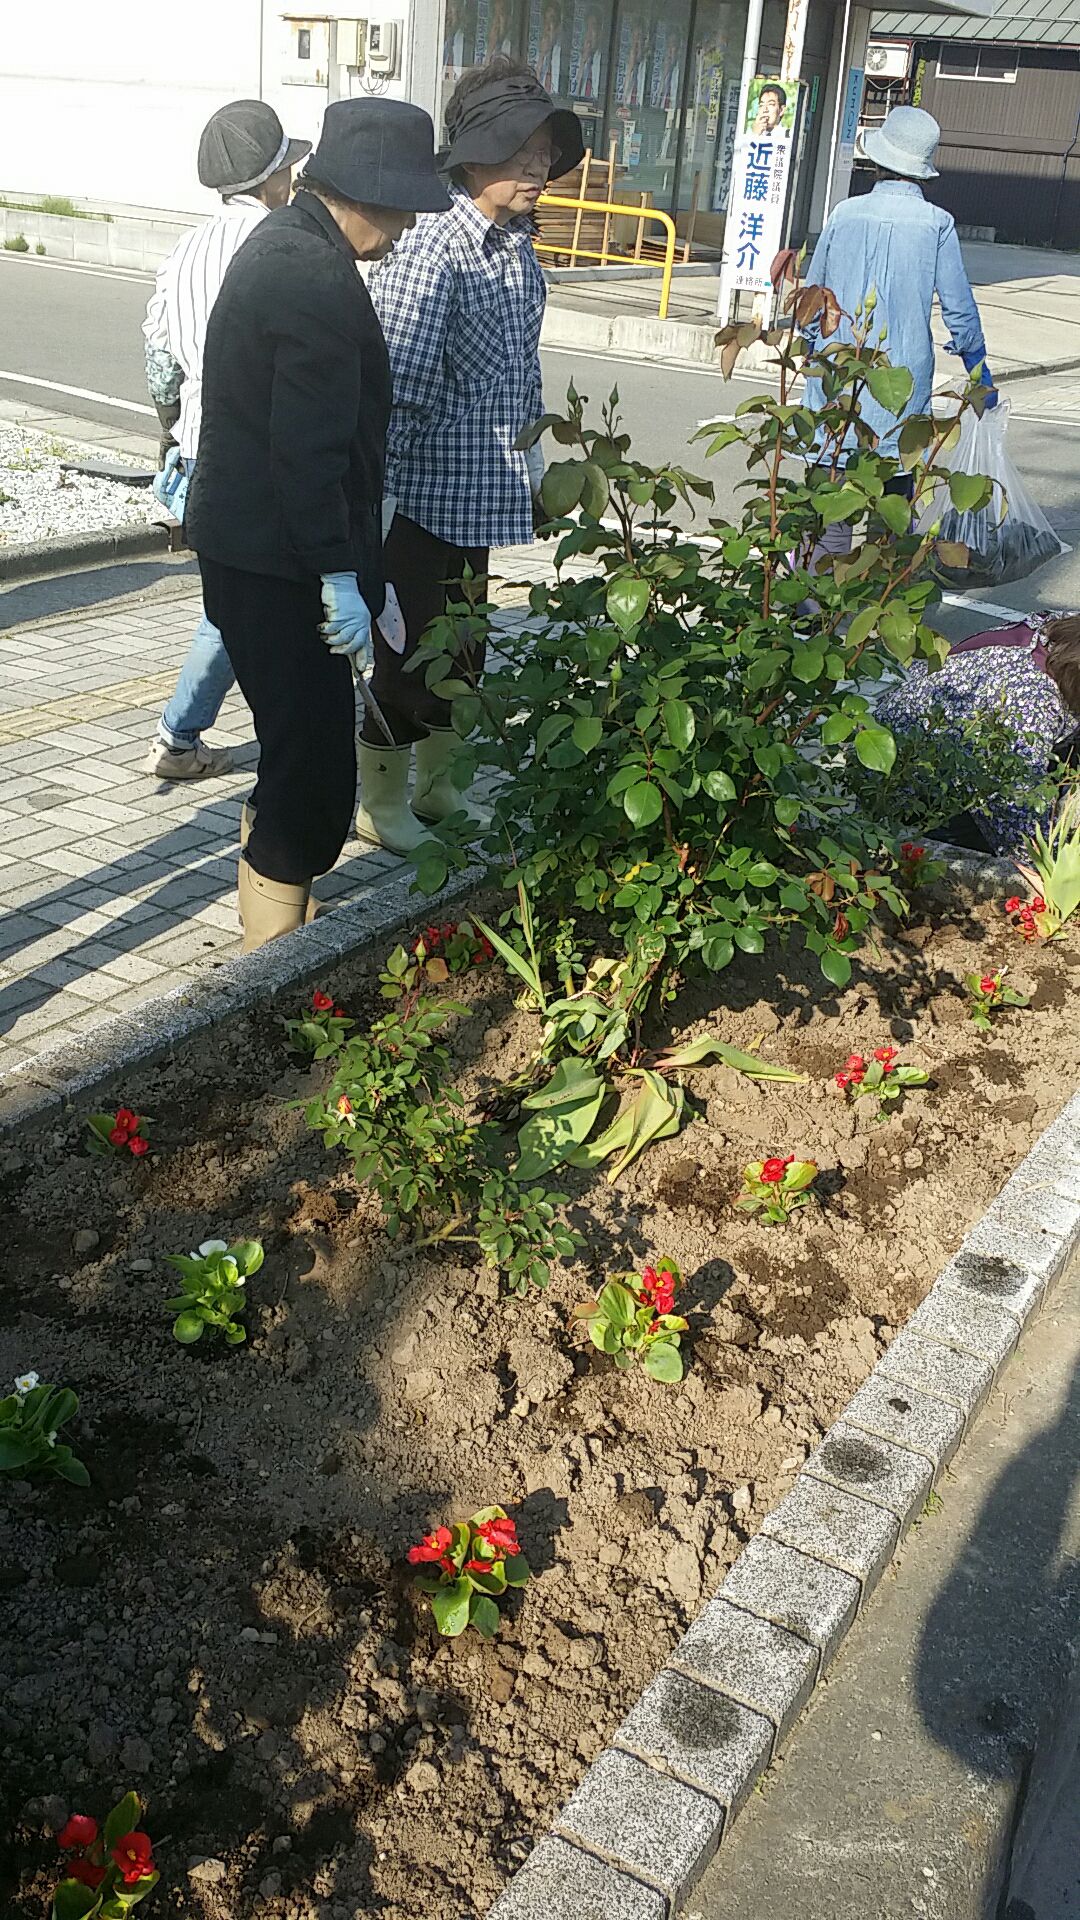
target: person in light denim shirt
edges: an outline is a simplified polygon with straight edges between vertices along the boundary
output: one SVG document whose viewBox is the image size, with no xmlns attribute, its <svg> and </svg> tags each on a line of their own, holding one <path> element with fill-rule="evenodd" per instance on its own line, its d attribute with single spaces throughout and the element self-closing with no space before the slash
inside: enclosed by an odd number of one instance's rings
<svg viewBox="0 0 1080 1920">
<path fill-rule="evenodd" d="M 806 284 L 830 287 L 843 312 L 834 342 L 851 343 L 855 336 L 855 310 L 872 291 L 876 296 L 868 344 L 884 348 L 892 365 L 909 369 L 913 382 L 911 397 L 899 416 L 891 414 L 865 390 L 858 401 L 861 418 L 879 437 L 879 452 L 896 457 L 900 428 L 908 415 L 929 413 L 935 364 L 930 317 L 936 295 L 951 336 L 947 349 L 960 356 L 969 374 L 980 368 L 983 384 L 992 387 L 982 327 L 952 215 L 926 200 L 920 182 L 938 177 L 932 160 L 940 138 L 940 126 L 929 113 L 914 107 L 897 107 L 863 139 L 864 151 L 879 175 L 871 193 L 842 202 L 829 217 L 806 272 Z M 846 552 L 850 546 L 852 527 L 844 522 L 827 530 L 821 545 L 824 552 Z M 806 406 L 821 410 L 825 403 L 820 381 L 806 381 Z M 912 476 L 900 473 L 886 489 L 912 498 Z"/>
</svg>

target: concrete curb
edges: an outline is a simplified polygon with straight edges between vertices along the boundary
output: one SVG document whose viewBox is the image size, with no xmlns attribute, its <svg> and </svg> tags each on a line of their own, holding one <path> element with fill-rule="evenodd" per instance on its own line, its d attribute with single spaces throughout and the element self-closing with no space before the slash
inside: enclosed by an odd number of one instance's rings
<svg viewBox="0 0 1080 1920">
<path fill-rule="evenodd" d="M 0 587 L 28 580 L 55 576 L 75 569 L 171 551 L 171 530 L 166 524 L 149 523 L 117 527 L 74 535 L 61 535 L 0 549 Z"/>
<path fill-rule="evenodd" d="M 494 1920 L 673 1920 L 810 1698 L 1019 1340 L 1080 1242 L 1080 1097 L 1077 1093 L 1041 1135 L 832 1428 L 615 1733 L 519 1873 L 489 1911 Z M 1014 876 L 1010 863 L 952 857 L 949 876 L 988 897 Z"/>
<path fill-rule="evenodd" d="M 331 966 L 396 933 L 412 919 L 429 918 L 435 907 L 479 886 L 484 870 L 475 865 L 466 869 L 434 898 L 411 895 L 412 867 L 391 880 L 371 885 L 350 901 L 320 913 L 314 922 L 251 953 L 224 961 L 211 975 L 183 984 L 93 1029 L 86 1037 L 40 1053 L 33 1061 L 0 1076 L 0 1140 L 66 1107 L 77 1096 L 87 1096 L 118 1075 L 169 1057 L 179 1046 L 241 1012 L 266 1005 L 277 994 L 324 975 Z"/>
<path fill-rule="evenodd" d="M 691 366 L 706 365 L 719 372 L 719 350 L 714 343 L 719 322 L 684 321 L 637 314 L 597 312 L 560 303 L 548 298 L 541 334 L 541 347 L 636 357 Z M 1080 357 L 1068 360 L 1026 364 L 996 375 L 998 385 L 1080 369 Z M 772 351 L 758 341 L 741 354 L 737 370 L 740 374 L 768 373 L 772 363 Z"/>
</svg>

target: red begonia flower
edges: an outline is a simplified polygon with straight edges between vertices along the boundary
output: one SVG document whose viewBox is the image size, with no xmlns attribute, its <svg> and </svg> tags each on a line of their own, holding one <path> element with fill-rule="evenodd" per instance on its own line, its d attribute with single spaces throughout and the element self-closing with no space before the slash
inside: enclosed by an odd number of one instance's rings
<svg viewBox="0 0 1080 1920">
<path fill-rule="evenodd" d="M 115 1115 L 115 1125 L 127 1133 L 135 1130 L 139 1123 L 139 1118 L 133 1110 L 125 1108 L 120 1108 Z"/>
<path fill-rule="evenodd" d="M 788 1165 L 792 1164 L 794 1156 L 788 1156 L 787 1159 L 773 1156 L 763 1163 L 760 1177 L 763 1182 L 771 1184 L 781 1182 Z"/>
<path fill-rule="evenodd" d="M 127 1144 L 130 1151 L 135 1157 L 141 1157 L 149 1151 L 149 1143 L 143 1136 L 137 1135 L 129 1137 Z"/>
<path fill-rule="evenodd" d="M 128 1130 L 119 1126 L 114 1126 L 109 1132 L 108 1136 L 110 1143 L 118 1147 L 127 1146 L 129 1139 Z"/>
<path fill-rule="evenodd" d="M 406 1558 L 411 1565 L 438 1562 L 452 1543 L 452 1532 L 448 1527 L 440 1526 L 424 1537 L 422 1543 L 409 1549 Z"/>
<path fill-rule="evenodd" d="M 57 1836 L 57 1844 L 62 1849 L 82 1848 L 92 1845 L 98 1835 L 98 1823 L 90 1816 L 72 1815 Z"/>
<path fill-rule="evenodd" d="M 507 1518 L 497 1518 L 480 1524 L 475 1530 L 478 1536 L 492 1546 L 511 1556 L 515 1556 L 521 1552 L 516 1535 L 516 1522 Z"/>
<path fill-rule="evenodd" d="M 1020 910 L 1021 902 L 1018 896 L 1013 896 L 1006 900 L 1004 910 L 1008 914 L 1013 914 Z"/>
<path fill-rule="evenodd" d="M 464 1571 L 473 1574 L 489 1575 L 498 1562 L 473 1559 L 465 1562 Z"/>
<path fill-rule="evenodd" d="M 988 994 L 992 993 L 998 989 L 999 981 L 996 976 L 984 975 L 980 981 L 980 989 L 983 993 Z"/>
<path fill-rule="evenodd" d="M 122 1880 L 126 1886 L 135 1885 L 138 1881 L 154 1872 L 151 1840 L 145 1833 L 134 1831 L 121 1838 L 111 1850 L 113 1859 L 120 1870 Z"/>
<path fill-rule="evenodd" d="M 875 1049 L 874 1059 L 885 1067 L 887 1073 L 890 1070 L 898 1057 L 898 1049 L 893 1046 L 886 1046 Z"/>
<path fill-rule="evenodd" d="M 317 1012 L 325 1012 L 331 1010 L 333 1006 L 333 997 L 320 990 L 316 989 L 312 996 L 312 1007 Z"/>
</svg>

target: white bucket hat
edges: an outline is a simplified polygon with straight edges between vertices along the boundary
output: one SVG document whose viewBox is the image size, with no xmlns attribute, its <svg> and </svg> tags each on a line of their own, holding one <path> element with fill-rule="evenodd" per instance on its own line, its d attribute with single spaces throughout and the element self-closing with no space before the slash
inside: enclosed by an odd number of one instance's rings
<svg viewBox="0 0 1080 1920">
<path fill-rule="evenodd" d="M 880 127 L 866 132 L 861 146 L 867 158 L 883 169 L 909 179 L 921 180 L 938 177 L 938 171 L 932 163 L 941 135 L 940 125 L 931 114 L 917 107 L 899 106 L 890 111 Z"/>
</svg>

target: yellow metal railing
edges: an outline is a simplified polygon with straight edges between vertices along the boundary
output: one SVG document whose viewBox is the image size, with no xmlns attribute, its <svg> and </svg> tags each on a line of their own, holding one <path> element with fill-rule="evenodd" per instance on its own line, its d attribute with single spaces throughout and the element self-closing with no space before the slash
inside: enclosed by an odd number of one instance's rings
<svg viewBox="0 0 1080 1920">
<path fill-rule="evenodd" d="M 544 192 L 540 197 L 539 208 L 554 207 L 578 212 L 571 241 L 559 243 L 533 240 L 537 252 L 567 256 L 572 264 L 578 258 L 599 261 L 602 265 L 630 263 L 646 267 L 658 266 L 662 274 L 658 318 L 667 319 L 676 244 L 676 228 L 672 216 L 659 210 L 620 202 L 561 196 Z M 633 255 L 611 249 L 608 244 L 611 215 L 623 216 L 633 220 L 639 229 L 638 251 Z M 654 262 L 640 257 L 641 224 L 651 220 L 665 230 L 664 260 Z M 580 234 L 583 215 L 588 212 L 605 214 L 602 248 L 598 250 L 580 246 Z"/>
</svg>

